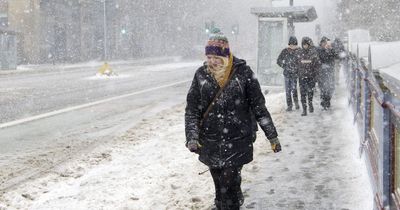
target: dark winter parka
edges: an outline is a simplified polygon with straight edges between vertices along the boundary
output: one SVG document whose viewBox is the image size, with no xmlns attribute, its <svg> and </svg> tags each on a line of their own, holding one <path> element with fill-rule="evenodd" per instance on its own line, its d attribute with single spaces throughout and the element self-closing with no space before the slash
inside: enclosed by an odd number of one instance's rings
<svg viewBox="0 0 400 210">
<path fill-rule="evenodd" d="M 300 49 L 296 48 L 297 49 L 284 48 L 286 49 L 283 49 L 278 57 L 277 62 L 278 65 L 284 69 L 283 73 L 285 77 L 292 78 L 297 78 L 298 76 L 298 62 Z"/>
<path fill-rule="evenodd" d="M 335 38 L 334 43 L 333 41 L 332 48 L 334 49 L 337 59 L 344 60 L 346 57 L 346 52 L 344 44 L 342 42 L 339 38 Z"/>
<path fill-rule="evenodd" d="M 298 72 L 299 78 L 310 78 L 315 79 L 317 75 L 319 69 L 321 65 L 319 57 L 316 49 L 313 45 L 313 43 L 311 39 L 307 37 L 304 37 L 302 41 L 302 46 L 307 43 L 310 47 L 307 49 L 302 48 L 300 51 L 299 67 Z"/>
<path fill-rule="evenodd" d="M 335 59 L 337 58 L 337 55 L 334 49 L 332 48 L 330 48 L 326 49 L 322 47 L 318 47 L 317 49 L 320 60 L 322 64 L 325 64 L 333 67 L 335 63 Z"/>
<path fill-rule="evenodd" d="M 317 50 L 321 63 L 321 67 L 319 70 L 317 77 L 318 82 L 321 84 L 323 89 L 329 88 L 332 89 L 334 88 L 334 77 L 335 71 L 334 66 L 335 64 L 336 54 L 333 48 L 330 48 L 326 49 L 322 47 L 318 47 Z"/>
<path fill-rule="evenodd" d="M 196 71 L 193 81 L 187 96 L 187 104 L 185 112 L 185 121 L 186 141 L 194 140 L 198 140 L 201 145 L 199 159 L 203 163 L 212 168 L 235 167 L 251 162 L 253 158 L 253 135 L 255 131 L 252 117 L 254 116 L 269 140 L 278 136 L 269 112 L 265 105 L 265 100 L 258 82 L 249 66 L 247 66 L 245 61 L 234 57 L 233 62 L 234 73 L 222 93 L 216 101 L 208 116 L 203 122 L 202 126 L 199 125 L 202 116 L 218 91 L 219 87 L 217 82 L 212 75 L 208 73 L 206 63 Z"/>
</svg>

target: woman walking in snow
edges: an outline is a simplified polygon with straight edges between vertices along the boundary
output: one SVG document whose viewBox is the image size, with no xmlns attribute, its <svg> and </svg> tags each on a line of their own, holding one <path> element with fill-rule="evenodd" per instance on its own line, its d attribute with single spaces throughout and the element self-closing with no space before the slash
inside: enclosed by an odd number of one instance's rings
<svg viewBox="0 0 400 210">
<path fill-rule="evenodd" d="M 185 121 L 186 147 L 192 152 L 199 153 L 199 160 L 209 167 L 215 186 L 215 204 L 217 209 L 232 210 L 238 210 L 243 202 L 243 196 L 241 190 L 241 180 L 240 173 L 243 165 L 253 161 L 253 142 L 255 130 L 253 118 L 255 118 L 269 140 L 273 151 L 278 152 L 282 149 L 278 139 L 278 135 L 271 117 L 265 105 L 265 99 L 255 75 L 245 61 L 237 58 L 232 55 L 229 48 L 228 40 L 217 28 L 210 36 L 205 51 L 207 61 L 196 72 L 187 96 L 187 105 L 185 111 Z"/>
</svg>

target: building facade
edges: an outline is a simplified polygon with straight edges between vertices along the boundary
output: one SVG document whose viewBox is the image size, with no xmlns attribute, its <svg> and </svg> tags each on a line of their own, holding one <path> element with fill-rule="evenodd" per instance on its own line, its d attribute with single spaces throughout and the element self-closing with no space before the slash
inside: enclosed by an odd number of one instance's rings
<svg viewBox="0 0 400 210">
<path fill-rule="evenodd" d="M 75 62 L 99 58 L 103 49 L 103 6 L 101 1 L 79 0 L 25 0 L 27 1 L 0 0 L 9 6 L 0 8 L 6 8 L 8 16 L 9 29 L 14 30 L 18 33 L 19 53 L 21 63 L 54 63 Z M 2 14 L 0 9 L 0 23 Z"/>
<path fill-rule="evenodd" d="M 21 63 L 65 63 L 95 60 L 125 59 L 138 57 L 171 56 L 177 55 L 184 56 L 202 56 L 207 35 L 205 31 L 205 23 L 213 21 L 229 36 L 232 46 L 238 52 L 254 52 L 256 41 L 251 38 L 257 31 L 257 25 L 253 23 L 255 18 L 249 12 L 251 6 L 270 5 L 270 1 L 256 0 L 251 5 L 240 0 L 228 1 L 222 1 L 200 0 L 195 3 L 185 0 L 92 0 L 0 0 L 0 25 L 4 13 L 8 13 L 8 27 L 18 32 L 19 51 Z M 232 25 L 240 27 L 240 34 L 230 35 Z M 4 6 L 1 2 L 5 2 Z"/>
</svg>

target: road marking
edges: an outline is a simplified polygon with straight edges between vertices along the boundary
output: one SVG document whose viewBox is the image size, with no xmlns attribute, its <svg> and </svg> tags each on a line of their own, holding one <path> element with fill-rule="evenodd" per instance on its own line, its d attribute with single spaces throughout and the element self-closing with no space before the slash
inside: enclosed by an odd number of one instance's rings
<svg viewBox="0 0 400 210">
<path fill-rule="evenodd" d="M 0 124 L 0 129 L 17 125 L 24 123 L 49 117 L 76 110 L 81 109 L 100 104 L 109 102 L 111 101 L 120 99 L 152 91 L 165 88 L 174 86 L 186 83 L 192 81 L 190 80 L 186 80 L 178 82 L 177 82 L 165 85 L 147 89 L 135 92 L 122 95 L 105 99 L 89 103 L 71 107 L 66 108 L 46 113 L 26 118 L 8 122 Z"/>
</svg>

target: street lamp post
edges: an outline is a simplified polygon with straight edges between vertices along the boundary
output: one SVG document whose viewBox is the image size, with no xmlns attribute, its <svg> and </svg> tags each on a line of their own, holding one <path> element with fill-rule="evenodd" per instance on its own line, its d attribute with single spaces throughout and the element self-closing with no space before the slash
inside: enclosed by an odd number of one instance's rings
<svg viewBox="0 0 400 210">
<path fill-rule="evenodd" d="M 104 58 L 103 56 L 104 63 L 100 68 L 98 72 L 99 75 L 108 75 L 106 76 L 116 75 L 116 73 L 114 73 L 107 62 L 107 34 L 106 11 L 106 0 L 103 0 L 103 29 L 104 36 L 103 40 L 104 46 L 103 45 L 104 51 L 103 49 Z"/>
<path fill-rule="evenodd" d="M 295 29 L 294 22 L 293 18 L 289 18 L 288 20 L 289 36 L 294 36 L 295 34 Z M 290 4 L 291 7 L 293 7 L 294 1 L 295 0 L 290 0 L 289 4 Z"/>
<path fill-rule="evenodd" d="M 104 46 L 104 53 L 103 51 L 104 55 L 104 62 L 108 61 L 107 60 L 107 38 L 106 21 L 106 0 L 103 0 L 103 26 L 104 32 L 103 30 L 104 36 L 104 42 L 103 40 Z"/>
</svg>

